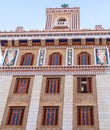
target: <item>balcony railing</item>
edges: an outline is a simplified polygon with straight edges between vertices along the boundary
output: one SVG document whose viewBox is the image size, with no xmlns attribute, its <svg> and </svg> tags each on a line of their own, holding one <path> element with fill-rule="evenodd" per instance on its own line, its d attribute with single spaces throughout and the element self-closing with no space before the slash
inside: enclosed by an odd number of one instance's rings
<svg viewBox="0 0 110 130">
<path fill-rule="evenodd" d="M 69 22 L 65 21 L 58 21 L 54 23 L 53 28 L 62 28 L 63 27 L 70 28 Z"/>
</svg>

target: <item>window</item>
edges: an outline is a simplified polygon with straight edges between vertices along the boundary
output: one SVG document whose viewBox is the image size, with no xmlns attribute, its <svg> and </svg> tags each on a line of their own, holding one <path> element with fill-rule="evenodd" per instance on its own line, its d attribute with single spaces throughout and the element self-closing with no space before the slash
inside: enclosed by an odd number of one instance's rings
<svg viewBox="0 0 110 130">
<path fill-rule="evenodd" d="M 33 63 L 34 55 L 30 53 L 27 53 L 22 56 L 21 65 L 27 66 L 32 65 L 33 65 Z"/>
<path fill-rule="evenodd" d="M 24 93 L 28 93 L 28 91 L 30 80 L 29 78 L 18 78 L 17 77 L 16 82 L 14 93 L 23 94 Z"/>
<path fill-rule="evenodd" d="M 60 79 L 59 78 L 53 79 L 49 78 L 47 79 L 46 88 L 46 93 L 59 93 L 60 83 Z"/>
<path fill-rule="evenodd" d="M 77 84 L 78 92 L 81 93 L 91 93 L 92 92 L 91 88 L 92 90 L 91 86 L 92 88 L 92 78 L 90 77 L 78 77 L 77 80 Z"/>
<path fill-rule="evenodd" d="M 24 113 L 24 109 L 25 111 L 24 107 L 10 107 L 8 119 L 8 123 L 6 124 L 11 125 L 22 125 L 23 121 Z"/>
<path fill-rule="evenodd" d="M 95 39 L 93 38 L 87 38 L 86 41 L 86 45 L 94 45 L 95 43 Z M 90 35 L 91 35 L 91 34 L 90 33 Z"/>
<path fill-rule="evenodd" d="M 72 45 L 81 45 L 81 39 L 72 39 Z"/>
<path fill-rule="evenodd" d="M 93 125 L 94 124 L 93 117 L 93 107 L 78 107 L 78 125 Z"/>
<path fill-rule="evenodd" d="M 58 125 L 58 107 L 43 107 L 43 114 L 42 125 Z"/>
<path fill-rule="evenodd" d="M 88 53 L 84 52 L 83 52 L 79 54 L 78 57 L 78 65 L 90 65 L 91 64 L 90 61 L 90 55 Z"/>
<path fill-rule="evenodd" d="M 61 61 L 62 57 L 61 54 L 57 53 L 54 53 L 50 55 L 49 60 L 49 65 L 61 65 Z"/>
<path fill-rule="evenodd" d="M 59 45 L 67 45 L 68 44 L 68 40 L 66 39 L 59 39 Z M 63 34 L 62 33 L 62 35 L 63 35 Z"/>
</svg>

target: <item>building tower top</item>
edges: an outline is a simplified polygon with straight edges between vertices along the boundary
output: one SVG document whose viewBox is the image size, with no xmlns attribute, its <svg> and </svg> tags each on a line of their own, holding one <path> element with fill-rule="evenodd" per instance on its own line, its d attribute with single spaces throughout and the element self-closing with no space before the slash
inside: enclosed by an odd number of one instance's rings
<svg viewBox="0 0 110 130">
<path fill-rule="evenodd" d="M 79 30 L 80 28 L 80 9 L 77 7 L 72 8 L 68 7 L 68 5 L 67 4 L 63 4 L 62 6 L 61 4 L 62 8 L 47 8 L 46 11 L 46 18 L 47 16 L 46 20 L 46 24 L 45 28 L 46 30 L 55 29 L 64 29 L 75 30 Z"/>
</svg>

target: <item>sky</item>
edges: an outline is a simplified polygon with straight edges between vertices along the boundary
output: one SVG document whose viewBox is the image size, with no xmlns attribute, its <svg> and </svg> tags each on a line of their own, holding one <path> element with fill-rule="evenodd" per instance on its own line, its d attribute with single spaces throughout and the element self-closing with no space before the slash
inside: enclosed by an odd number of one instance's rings
<svg viewBox="0 0 110 130">
<path fill-rule="evenodd" d="M 94 29 L 95 25 L 101 25 L 106 29 L 110 28 L 110 0 L 0 0 L 0 31 L 13 31 L 15 30 L 17 26 L 23 26 L 25 30 L 31 30 L 35 29 L 42 30 L 45 28 L 45 23 L 46 19 L 45 10 L 47 8 L 52 8 L 61 7 L 61 5 L 65 3 L 69 5 L 69 7 L 80 7 L 80 23 L 81 29 L 85 28 L 89 28 Z"/>
<path fill-rule="evenodd" d="M 23 26 L 24 28 L 24 30 L 35 30 L 33 29 L 43 30 L 45 27 L 46 18 L 45 9 L 48 8 L 57 8 L 61 7 L 61 5 L 65 3 L 69 5 L 69 7 L 80 7 L 80 27 L 81 29 L 88 28 L 94 29 L 95 25 L 102 25 L 103 28 L 108 29 L 110 28 L 110 0 L 0 0 L 0 31 L 13 31 L 19 26 Z M 0 55 L 0 63 L 2 59 Z"/>
</svg>

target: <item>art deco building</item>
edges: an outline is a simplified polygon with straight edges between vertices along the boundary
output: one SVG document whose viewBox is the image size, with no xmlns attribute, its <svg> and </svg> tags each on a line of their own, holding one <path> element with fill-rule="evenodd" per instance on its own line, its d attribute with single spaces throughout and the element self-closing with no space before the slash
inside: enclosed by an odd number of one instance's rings
<svg viewBox="0 0 110 130">
<path fill-rule="evenodd" d="M 109 60 L 110 38 L 110 30 L 104 29 L 99 25 L 96 26 L 95 29 L 80 29 L 80 9 L 76 7 L 74 8 L 70 8 L 50 8 L 46 9 L 46 23 L 45 30 L 40 31 L 38 30 L 25 31 L 22 27 L 18 27 L 16 31 L 6 32 L 0 32 L 0 41 L 3 58 L 2 66 L 0 68 L 0 130 L 109 130 L 110 128 L 110 64 Z"/>
</svg>

